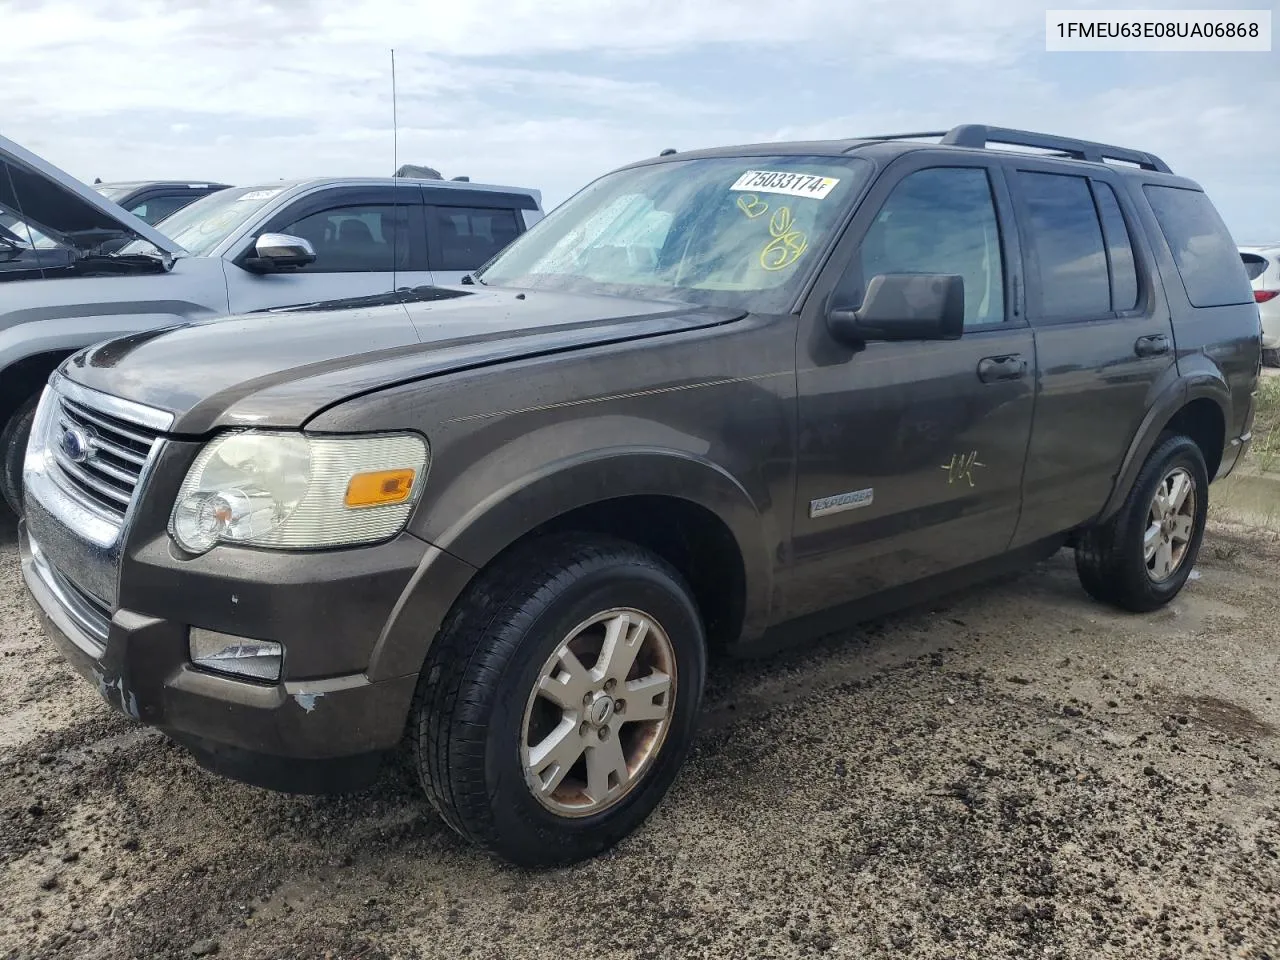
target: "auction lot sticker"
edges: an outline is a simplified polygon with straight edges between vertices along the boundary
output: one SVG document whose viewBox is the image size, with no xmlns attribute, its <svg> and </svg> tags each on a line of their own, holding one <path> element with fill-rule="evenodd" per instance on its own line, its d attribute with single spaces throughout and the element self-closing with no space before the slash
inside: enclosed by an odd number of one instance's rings
<svg viewBox="0 0 1280 960">
<path fill-rule="evenodd" d="M 819 199 L 824 199 L 839 182 L 838 178 L 798 173 L 752 170 L 748 170 L 729 188 L 734 191 L 749 191 L 755 193 L 767 193 Z"/>
</svg>

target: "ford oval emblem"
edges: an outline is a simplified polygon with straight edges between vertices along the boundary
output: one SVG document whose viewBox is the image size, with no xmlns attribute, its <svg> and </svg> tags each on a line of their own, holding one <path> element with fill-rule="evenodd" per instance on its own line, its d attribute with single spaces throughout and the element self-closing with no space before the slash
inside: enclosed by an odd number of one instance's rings
<svg viewBox="0 0 1280 960">
<path fill-rule="evenodd" d="M 93 450 L 93 437 L 86 429 L 73 425 L 65 430 L 60 439 L 60 445 L 61 451 L 67 459 L 74 463 L 82 463 L 89 458 Z"/>
</svg>

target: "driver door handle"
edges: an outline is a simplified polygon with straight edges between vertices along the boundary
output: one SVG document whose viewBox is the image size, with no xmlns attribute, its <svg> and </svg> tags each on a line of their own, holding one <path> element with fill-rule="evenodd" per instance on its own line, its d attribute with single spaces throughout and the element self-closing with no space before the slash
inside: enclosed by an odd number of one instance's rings
<svg viewBox="0 0 1280 960">
<path fill-rule="evenodd" d="M 1019 353 L 1004 356 L 983 358 L 979 363 L 977 372 L 980 380 L 985 383 L 990 383 L 1017 380 L 1025 376 L 1027 369 L 1027 362 Z"/>
<path fill-rule="evenodd" d="M 1161 334 L 1141 337 L 1135 342 L 1134 349 L 1137 356 L 1142 357 L 1151 357 L 1170 353 L 1171 346 L 1167 336 Z"/>
</svg>

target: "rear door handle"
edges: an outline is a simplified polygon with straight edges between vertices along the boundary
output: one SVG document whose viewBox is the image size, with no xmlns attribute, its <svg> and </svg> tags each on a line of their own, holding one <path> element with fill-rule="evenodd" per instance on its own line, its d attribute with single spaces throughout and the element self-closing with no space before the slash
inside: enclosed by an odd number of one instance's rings
<svg viewBox="0 0 1280 960">
<path fill-rule="evenodd" d="M 1135 354 L 1140 357 L 1151 357 L 1170 353 L 1171 345 L 1167 336 L 1163 335 L 1152 335 L 1139 338 L 1134 345 Z"/>
<path fill-rule="evenodd" d="M 984 358 L 978 364 L 978 375 L 981 382 L 988 383 L 1016 380 L 1023 378 L 1026 374 L 1027 364 L 1024 358 L 1019 354 Z"/>
</svg>

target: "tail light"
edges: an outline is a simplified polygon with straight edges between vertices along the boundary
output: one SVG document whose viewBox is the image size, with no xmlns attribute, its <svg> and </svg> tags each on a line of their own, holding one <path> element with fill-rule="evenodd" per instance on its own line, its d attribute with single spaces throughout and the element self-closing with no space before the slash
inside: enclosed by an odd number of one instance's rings
<svg viewBox="0 0 1280 960">
<path fill-rule="evenodd" d="M 1280 291 L 1270 290 L 1254 290 L 1254 298 L 1257 303 L 1265 303 L 1280 295 Z"/>
</svg>

